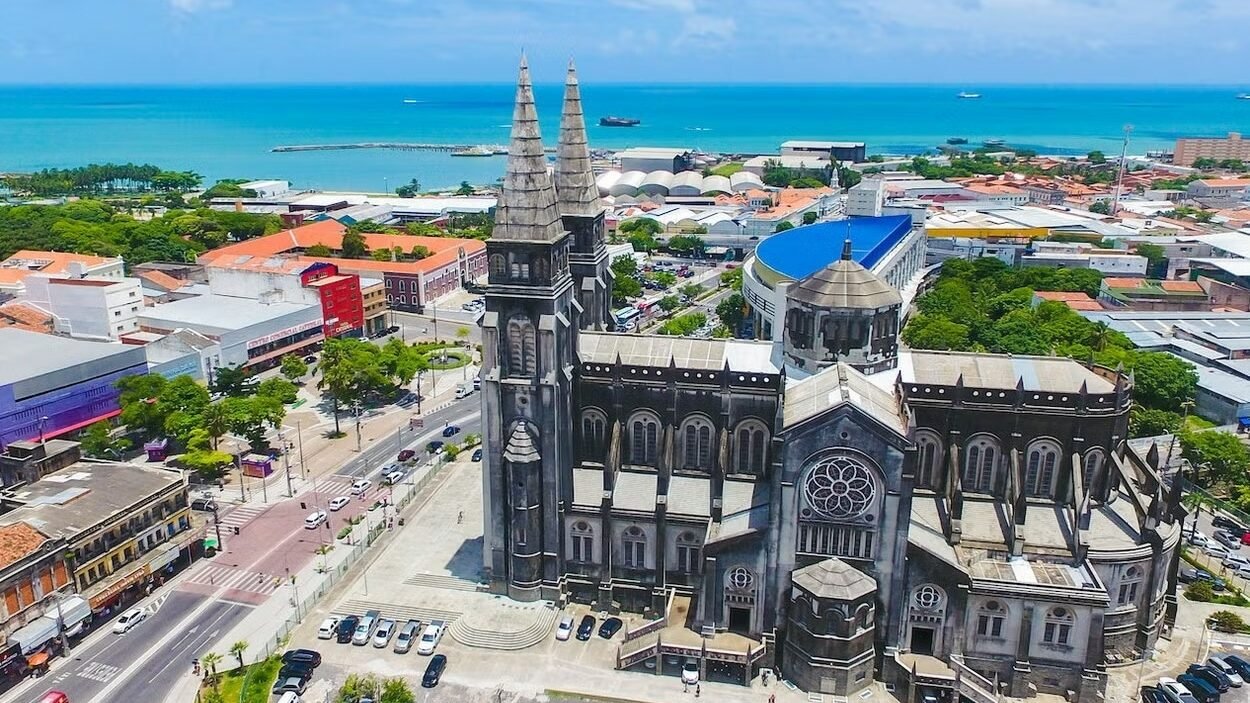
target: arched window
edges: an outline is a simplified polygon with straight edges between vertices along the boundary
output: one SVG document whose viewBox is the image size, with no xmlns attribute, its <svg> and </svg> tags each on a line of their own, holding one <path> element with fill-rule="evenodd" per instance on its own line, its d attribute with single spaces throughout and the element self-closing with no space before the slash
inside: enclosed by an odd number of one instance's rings
<svg viewBox="0 0 1250 703">
<path fill-rule="evenodd" d="M 594 529 L 588 522 L 579 521 L 574 523 L 570 531 L 571 541 L 571 560 L 577 562 L 594 562 Z"/>
<path fill-rule="evenodd" d="M 694 416 L 687 419 L 683 425 L 681 434 L 682 440 L 682 468 L 701 469 L 712 469 L 712 445 L 713 427 L 707 419 L 701 416 Z"/>
<path fill-rule="evenodd" d="M 1072 627 L 1074 620 L 1073 614 L 1065 607 L 1055 607 L 1048 612 L 1044 620 L 1043 643 L 1055 645 L 1068 645 L 1070 640 Z"/>
<path fill-rule="evenodd" d="M 698 537 L 692 531 L 685 531 L 678 535 L 676 540 L 677 570 L 686 573 L 697 573 L 700 561 L 700 546 Z"/>
<path fill-rule="evenodd" d="M 584 411 L 582 415 L 582 443 L 584 455 L 591 460 L 603 461 L 606 448 L 606 415 L 597 409 L 591 408 Z"/>
<path fill-rule="evenodd" d="M 766 464 L 769 435 L 764 423 L 756 419 L 748 419 L 739 423 L 735 432 L 733 471 L 740 473 L 763 473 Z"/>
<path fill-rule="evenodd" d="M 994 483 L 996 470 L 999 459 L 999 449 L 997 439 L 990 435 L 976 435 L 966 444 L 966 457 L 962 482 L 965 492 L 991 493 Z"/>
<path fill-rule="evenodd" d="M 530 258 L 528 255 L 516 254 L 509 254 L 510 266 L 510 279 L 519 282 L 524 282 L 530 280 Z"/>
<path fill-rule="evenodd" d="M 1083 486 L 1086 494 L 1094 494 L 1096 486 L 1100 479 L 1105 458 L 1105 454 L 1101 448 L 1095 448 L 1088 451 L 1083 458 L 1082 465 Z"/>
<path fill-rule="evenodd" d="M 1002 637 L 1003 630 L 1006 617 L 1006 609 L 999 601 L 991 600 L 982 604 L 978 611 L 976 631 L 977 636 Z"/>
<path fill-rule="evenodd" d="M 916 486 L 922 488 L 934 488 L 939 480 L 941 463 L 943 457 L 942 444 L 936 434 L 927 431 L 917 432 L 916 438 L 918 453 L 918 464 L 916 472 Z"/>
<path fill-rule="evenodd" d="M 636 526 L 630 526 L 624 531 L 622 539 L 624 567 L 633 568 L 646 568 L 646 537 L 642 529 Z"/>
<path fill-rule="evenodd" d="M 524 315 L 514 315 L 508 322 L 509 367 L 508 371 L 510 376 L 532 376 L 535 372 L 537 364 L 536 337 L 535 329 L 529 318 Z"/>
<path fill-rule="evenodd" d="M 657 462 L 658 431 L 659 425 L 658 418 L 649 413 L 639 412 L 632 416 L 629 421 L 630 443 L 630 463 L 635 464 L 654 466 Z"/>
<path fill-rule="evenodd" d="M 1055 474 L 1060 452 L 1059 446 L 1051 440 L 1039 440 L 1028 446 L 1025 481 L 1025 492 L 1027 496 L 1042 497 L 1049 497 L 1053 496 Z"/>
<path fill-rule="evenodd" d="M 496 280 L 502 280 L 507 274 L 507 263 L 505 257 L 501 254 L 495 254 L 490 257 L 490 271 L 489 278 Z"/>
<path fill-rule="evenodd" d="M 1126 570 L 1121 578 L 1118 593 L 1117 604 L 1121 606 L 1131 604 L 1136 602 L 1139 586 L 1142 580 L 1142 570 L 1136 566 L 1131 566 Z"/>
</svg>

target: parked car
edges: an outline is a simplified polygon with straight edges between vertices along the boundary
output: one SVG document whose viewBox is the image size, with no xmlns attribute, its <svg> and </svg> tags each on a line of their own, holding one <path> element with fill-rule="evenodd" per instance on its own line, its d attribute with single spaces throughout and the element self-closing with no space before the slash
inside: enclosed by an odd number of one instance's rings
<svg viewBox="0 0 1250 703">
<path fill-rule="evenodd" d="M 471 456 L 471 460 L 474 462 L 479 462 L 482 460 L 483 452 L 481 448 L 476 448 Z"/>
<path fill-rule="evenodd" d="M 1224 580 L 1215 576 L 1203 569 L 1197 568 L 1181 569 L 1178 573 L 1178 579 L 1183 583 L 1190 583 L 1196 581 L 1209 581 L 1214 591 L 1223 591 L 1226 587 Z"/>
<path fill-rule="evenodd" d="M 1201 703 L 1218 703 L 1220 698 L 1220 694 L 1217 688 L 1209 683 L 1191 674 L 1186 673 L 1177 677 L 1177 681 L 1186 687 L 1194 697 Z"/>
<path fill-rule="evenodd" d="M 683 665 L 681 671 L 681 679 L 684 684 L 691 685 L 695 685 L 699 683 L 699 666 L 697 662 L 692 660 L 687 660 Z"/>
<path fill-rule="evenodd" d="M 1234 670 L 1245 681 L 1250 679 L 1250 662 L 1237 655 L 1229 654 L 1218 657 Z"/>
<path fill-rule="evenodd" d="M 310 663 L 301 661 L 284 664 L 281 668 L 278 674 L 278 680 L 290 678 L 299 678 L 306 681 L 312 677 L 314 669 Z"/>
<path fill-rule="evenodd" d="M 428 442 L 427 447 L 427 453 L 433 454 L 441 451 L 444 446 L 445 442 L 438 440 Z"/>
<path fill-rule="evenodd" d="M 602 622 L 598 632 L 599 636 L 604 639 L 611 639 L 623 626 L 623 621 L 617 617 L 609 617 Z"/>
<path fill-rule="evenodd" d="M 399 483 L 404 477 L 406 473 L 402 470 L 397 468 L 385 474 L 384 482 L 389 485 L 394 485 Z"/>
<path fill-rule="evenodd" d="M 283 663 L 306 662 L 310 664 L 313 669 L 320 666 L 322 659 L 321 655 L 317 650 L 303 649 L 293 649 L 288 651 L 283 654 L 282 659 Z"/>
<path fill-rule="evenodd" d="M 1173 703 L 1198 703 L 1197 699 L 1192 694 L 1189 689 L 1175 679 L 1165 677 L 1158 679 L 1157 688 Z"/>
<path fill-rule="evenodd" d="M 1227 677 L 1233 687 L 1242 687 L 1244 680 L 1240 673 L 1222 658 L 1218 656 L 1212 656 L 1207 659 L 1206 664 L 1219 671 Z"/>
<path fill-rule="evenodd" d="M 449 425 L 445 427 L 442 433 L 442 437 L 452 437 L 456 434 L 460 432 L 460 427 L 456 425 Z"/>
<path fill-rule="evenodd" d="M 581 620 L 578 627 L 576 637 L 580 641 L 585 641 L 589 640 L 594 630 L 596 620 L 593 615 L 587 614 Z"/>
<path fill-rule="evenodd" d="M 394 651 L 401 654 L 409 652 L 420 631 L 420 621 L 414 619 L 408 621 L 400 630 L 396 639 L 394 647 Z"/>
<path fill-rule="evenodd" d="M 143 607 L 138 607 L 125 611 L 113 625 L 113 632 L 119 634 L 124 634 L 144 620 L 148 615 L 147 609 Z"/>
<path fill-rule="evenodd" d="M 1140 697 L 1141 703 L 1171 703 L 1173 702 L 1156 687 L 1152 686 L 1141 686 Z"/>
<path fill-rule="evenodd" d="M 305 529 L 316 529 L 322 524 L 327 521 L 328 517 L 325 511 L 317 510 L 307 516 L 304 522 Z"/>
<path fill-rule="evenodd" d="M 1189 544 L 1200 547 L 1206 545 L 1211 539 L 1201 532 L 1195 530 L 1186 533 L 1186 539 Z"/>
<path fill-rule="evenodd" d="M 363 646 L 367 644 L 372 636 L 374 628 L 381 615 L 375 610 L 368 610 L 358 623 L 351 639 L 352 644 L 358 646 Z"/>
<path fill-rule="evenodd" d="M 333 615 L 324 619 L 318 629 L 318 639 L 332 639 L 334 636 L 341 617 Z"/>
<path fill-rule="evenodd" d="M 308 355 L 302 358 L 305 364 L 311 364 L 316 363 L 317 359 L 316 355 Z"/>
<path fill-rule="evenodd" d="M 433 688 L 439 683 L 441 676 L 445 669 L 447 660 L 446 656 L 442 654 L 438 654 L 433 656 L 426 669 L 421 682 L 422 687 L 429 688 Z"/>
<path fill-rule="evenodd" d="M 1209 556 L 1214 558 L 1221 559 L 1230 553 L 1229 549 L 1219 542 L 1213 540 L 1201 547 L 1201 550 Z"/>
<path fill-rule="evenodd" d="M 363 478 L 355 480 L 351 485 L 350 490 L 351 495 L 362 495 L 367 492 L 372 485 L 371 480 Z"/>
<path fill-rule="evenodd" d="M 389 644 L 390 640 L 394 633 L 396 625 L 395 621 L 390 619 L 381 619 L 374 634 L 372 643 L 375 648 L 384 648 Z"/>
<path fill-rule="evenodd" d="M 1250 544 L 1250 532 L 1245 532 L 1247 533 L 1242 534 L 1240 538 L 1241 543 L 1244 545 Z M 1234 532 L 1229 534 L 1235 534 Z"/>
<path fill-rule="evenodd" d="M 306 679 L 298 677 L 289 677 L 285 678 L 279 678 L 275 683 L 271 691 L 273 695 L 280 695 L 289 692 L 300 694 L 304 692 L 306 684 Z"/>
<path fill-rule="evenodd" d="M 333 512 L 337 512 L 350 503 L 350 497 L 346 496 L 338 496 L 328 501 L 328 509 Z"/>
<path fill-rule="evenodd" d="M 417 646 L 417 653 L 423 655 L 428 655 L 433 653 L 443 633 L 443 627 L 441 623 L 430 623 L 426 627 L 421 636 Z"/>
<path fill-rule="evenodd" d="M 341 644 L 350 643 L 360 620 L 359 616 L 350 615 L 341 619 L 336 630 L 336 641 Z"/>
<path fill-rule="evenodd" d="M 192 500 L 190 506 L 192 510 L 208 512 L 215 512 L 218 510 L 218 506 L 214 500 L 206 498 L 199 498 Z"/>
<path fill-rule="evenodd" d="M 1230 553 L 1221 560 L 1221 564 L 1226 567 L 1235 569 L 1242 567 L 1250 567 L 1250 558 L 1237 553 Z"/>
<path fill-rule="evenodd" d="M 1223 529 L 1239 537 L 1249 530 L 1233 520 L 1222 515 L 1217 514 L 1213 518 L 1212 523 L 1214 527 Z"/>
<path fill-rule="evenodd" d="M 415 450 L 409 449 L 404 449 L 399 452 L 397 457 L 398 461 L 402 462 L 406 462 L 412 460 L 416 454 Z"/>
<path fill-rule="evenodd" d="M 1219 693 L 1223 693 L 1231 688 L 1231 681 L 1223 672 L 1210 666 L 1199 663 L 1194 663 L 1187 668 L 1186 673 L 1205 681 L 1216 688 Z"/>
<path fill-rule="evenodd" d="M 572 633 L 574 620 L 571 615 L 565 615 L 560 621 L 557 627 L 556 632 L 555 639 L 559 641 L 565 641 L 569 639 Z"/>
</svg>

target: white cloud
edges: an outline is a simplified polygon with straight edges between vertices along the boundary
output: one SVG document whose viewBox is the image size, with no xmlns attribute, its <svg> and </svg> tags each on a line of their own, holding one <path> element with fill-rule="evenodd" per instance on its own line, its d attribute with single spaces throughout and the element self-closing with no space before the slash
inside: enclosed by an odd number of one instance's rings
<svg viewBox="0 0 1250 703">
<path fill-rule="evenodd" d="M 169 0 L 170 7 L 176 11 L 189 14 L 204 11 L 220 10 L 229 8 L 233 5 L 233 0 Z"/>
</svg>

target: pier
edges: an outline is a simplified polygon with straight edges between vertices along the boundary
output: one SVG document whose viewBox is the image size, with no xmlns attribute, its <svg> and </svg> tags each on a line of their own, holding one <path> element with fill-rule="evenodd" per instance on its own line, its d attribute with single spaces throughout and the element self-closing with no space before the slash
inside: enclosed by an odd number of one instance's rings
<svg viewBox="0 0 1250 703">
<path fill-rule="evenodd" d="M 321 151 L 365 149 L 384 149 L 408 151 L 451 152 L 466 151 L 476 149 L 488 150 L 497 155 L 506 155 L 507 147 L 503 145 L 443 144 L 433 143 L 374 142 L 365 142 L 361 143 L 327 144 L 288 145 L 272 147 L 270 151 L 279 153 L 286 152 Z"/>
</svg>

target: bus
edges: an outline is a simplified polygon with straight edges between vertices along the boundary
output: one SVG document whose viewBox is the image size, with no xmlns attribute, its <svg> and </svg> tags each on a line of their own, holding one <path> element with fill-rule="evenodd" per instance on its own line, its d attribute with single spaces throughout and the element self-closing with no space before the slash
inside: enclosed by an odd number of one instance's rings
<svg viewBox="0 0 1250 703">
<path fill-rule="evenodd" d="M 624 330 L 634 325 L 641 315 L 640 311 L 631 305 L 617 310 L 613 313 L 618 330 Z"/>
</svg>

